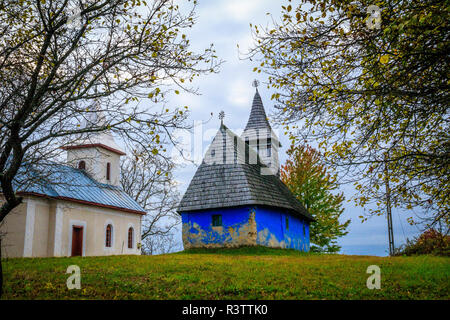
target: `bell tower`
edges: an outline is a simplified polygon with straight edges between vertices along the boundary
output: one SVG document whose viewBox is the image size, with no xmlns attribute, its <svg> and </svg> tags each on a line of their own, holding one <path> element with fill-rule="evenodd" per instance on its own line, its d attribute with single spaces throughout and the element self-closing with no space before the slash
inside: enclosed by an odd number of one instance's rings
<svg viewBox="0 0 450 320">
<path fill-rule="evenodd" d="M 278 150 L 281 145 L 279 142 L 278 138 L 273 131 L 268 120 L 262 101 L 261 97 L 258 91 L 259 81 L 254 80 L 253 85 L 256 91 L 254 96 L 250 114 L 247 124 L 244 131 L 241 136 L 244 141 L 257 152 L 262 162 L 269 167 L 270 173 L 279 176 L 279 163 Z"/>
<path fill-rule="evenodd" d="M 85 170 L 88 174 L 98 182 L 118 186 L 120 182 L 120 157 L 126 154 L 124 153 L 115 141 L 111 131 L 104 131 L 97 133 L 89 133 L 86 138 L 79 140 L 77 143 L 64 146 L 61 148 L 67 151 L 67 160 L 68 164 L 81 170 Z M 92 127 L 96 128 L 106 126 L 106 118 L 103 112 L 97 104 L 94 111 L 87 118 L 84 125 L 85 128 Z"/>
</svg>

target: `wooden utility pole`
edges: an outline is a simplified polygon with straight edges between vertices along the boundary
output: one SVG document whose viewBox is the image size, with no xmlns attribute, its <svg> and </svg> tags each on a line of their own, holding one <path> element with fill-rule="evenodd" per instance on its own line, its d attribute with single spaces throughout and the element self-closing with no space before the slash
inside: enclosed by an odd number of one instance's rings
<svg viewBox="0 0 450 320">
<path fill-rule="evenodd" d="M 386 207 L 387 213 L 386 211 L 388 226 L 389 248 L 389 252 L 390 256 L 394 256 L 394 240 L 393 231 L 392 214 L 391 209 L 390 192 L 389 177 L 387 165 L 387 157 L 385 154 L 385 177 L 386 199 Z"/>
</svg>

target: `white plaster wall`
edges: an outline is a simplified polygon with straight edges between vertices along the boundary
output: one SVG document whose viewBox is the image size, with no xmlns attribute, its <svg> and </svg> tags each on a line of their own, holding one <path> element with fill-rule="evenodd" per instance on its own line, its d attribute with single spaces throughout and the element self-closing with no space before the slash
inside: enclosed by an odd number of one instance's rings
<svg viewBox="0 0 450 320">
<path fill-rule="evenodd" d="M 5 218 L 0 226 L 0 236 L 2 236 L 1 247 L 2 245 L 2 258 L 9 257 L 22 257 L 24 252 L 25 237 L 26 223 L 26 217 L 27 199 L 24 199 L 23 203 L 18 206 L 11 211 Z M 0 196 L 0 204 L 5 200 Z"/>
<path fill-rule="evenodd" d="M 119 185 L 120 171 L 120 155 L 100 147 L 92 147 L 88 148 L 74 149 L 67 150 L 67 160 L 70 165 L 78 169 L 78 163 L 83 159 L 86 163 L 86 171 L 96 180 L 102 183 L 105 183 L 117 186 Z M 111 179 L 107 180 L 106 169 L 108 161 L 111 165 Z"/>
<path fill-rule="evenodd" d="M 2 257 L 25 257 L 71 256 L 71 251 L 73 225 L 83 225 L 83 256 L 95 256 L 129 254 L 141 254 L 138 244 L 141 238 L 141 215 L 105 208 L 73 203 L 68 201 L 43 200 L 37 197 L 29 197 L 9 214 L 0 228 L 0 232 L 5 235 L 2 239 Z M 113 227 L 113 244 L 111 248 L 105 248 L 105 229 L 107 223 L 111 223 Z M 133 248 L 128 249 L 128 229 L 131 225 L 134 229 Z"/>
<path fill-rule="evenodd" d="M 73 223 L 77 223 L 84 226 L 83 235 L 84 240 L 83 243 L 84 250 L 83 255 L 88 256 L 118 255 L 123 254 L 141 254 L 140 249 L 137 249 L 137 245 L 140 241 L 141 226 L 140 223 L 142 216 L 138 214 L 128 213 L 110 209 L 65 202 L 63 204 L 63 222 L 61 248 L 61 256 L 71 256 L 71 244 L 72 240 L 71 235 Z M 109 248 L 105 246 L 106 242 L 106 227 L 108 223 L 113 225 L 112 247 Z M 128 239 L 128 228 L 130 224 L 134 226 L 135 234 L 134 241 L 132 249 L 128 249 L 127 243 Z"/>
</svg>

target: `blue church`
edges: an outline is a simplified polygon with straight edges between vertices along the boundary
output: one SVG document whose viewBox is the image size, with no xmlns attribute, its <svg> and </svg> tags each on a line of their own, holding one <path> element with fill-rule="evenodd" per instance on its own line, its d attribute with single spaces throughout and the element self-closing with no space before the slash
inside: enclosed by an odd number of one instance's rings
<svg viewBox="0 0 450 320">
<path fill-rule="evenodd" d="M 263 246 L 295 249 L 308 252 L 310 247 L 309 234 L 310 224 L 314 219 L 279 178 L 278 148 L 281 146 L 268 121 L 260 95 L 256 88 L 249 119 L 240 138 L 223 124 L 223 112 L 221 116 L 221 125 L 188 187 L 176 211 L 182 216 L 182 236 L 185 249 L 203 247 L 214 247 Z"/>
</svg>

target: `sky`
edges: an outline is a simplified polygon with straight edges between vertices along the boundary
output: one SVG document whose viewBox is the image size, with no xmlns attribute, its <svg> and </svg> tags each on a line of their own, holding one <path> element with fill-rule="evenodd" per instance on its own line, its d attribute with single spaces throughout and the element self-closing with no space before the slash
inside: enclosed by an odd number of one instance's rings
<svg viewBox="0 0 450 320">
<path fill-rule="evenodd" d="M 191 113 L 188 121 L 192 124 L 202 122 L 203 139 L 202 144 L 203 154 L 220 126 L 218 115 L 222 109 L 225 113 L 224 123 L 236 134 L 240 134 L 247 123 L 255 90 L 251 83 L 256 78 L 261 84 L 258 89 L 263 101 L 264 106 L 270 121 L 270 116 L 273 111 L 273 102 L 269 99 L 274 92 L 266 88 L 264 75 L 252 72 L 256 63 L 243 58 L 243 54 L 252 44 L 250 23 L 262 26 L 270 25 L 272 19 L 267 13 L 272 13 L 273 18 L 277 18 L 281 11 L 281 1 L 265 0 L 200 0 L 196 11 L 198 17 L 197 22 L 187 35 L 191 41 L 193 51 L 201 51 L 213 43 L 220 59 L 225 60 L 218 73 L 201 77 L 193 83 L 198 89 L 200 95 L 185 93 L 175 96 L 170 100 L 171 104 L 182 106 L 188 105 Z M 374 217 L 363 223 L 358 217 L 364 213 L 364 209 L 355 207 L 350 203 L 346 203 L 342 220 L 352 219 L 348 235 L 341 238 L 338 243 L 342 246 L 341 253 L 346 254 L 371 255 L 386 256 L 388 252 L 387 222 L 384 216 Z M 406 220 L 408 215 L 393 209 L 393 216 L 394 238 L 396 246 L 419 234 L 418 227 L 409 225 Z M 196 166 L 192 164 L 185 164 L 176 169 L 174 175 L 179 184 L 179 191 L 183 194 L 196 170 Z M 284 133 L 271 122 L 283 146 L 279 151 L 280 163 L 284 163 L 289 142 Z M 355 192 L 351 186 L 342 186 L 340 189 L 348 200 Z M 184 136 L 186 142 L 194 140 L 192 133 Z"/>
</svg>

